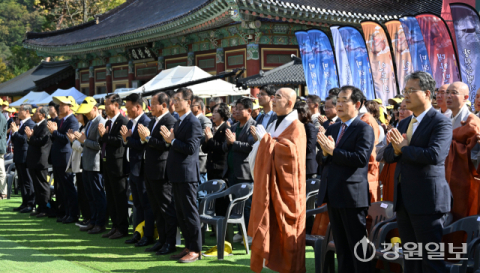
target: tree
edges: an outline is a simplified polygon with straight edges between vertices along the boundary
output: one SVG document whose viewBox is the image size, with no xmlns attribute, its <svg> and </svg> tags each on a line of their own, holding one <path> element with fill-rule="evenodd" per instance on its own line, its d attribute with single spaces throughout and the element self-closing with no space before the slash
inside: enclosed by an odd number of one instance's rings
<svg viewBox="0 0 480 273">
<path fill-rule="evenodd" d="M 6 65 L 0 57 L 0 83 L 3 82 L 7 81 L 13 78 L 14 77 L 13 73 L 10 72 Z"/>
</svg>

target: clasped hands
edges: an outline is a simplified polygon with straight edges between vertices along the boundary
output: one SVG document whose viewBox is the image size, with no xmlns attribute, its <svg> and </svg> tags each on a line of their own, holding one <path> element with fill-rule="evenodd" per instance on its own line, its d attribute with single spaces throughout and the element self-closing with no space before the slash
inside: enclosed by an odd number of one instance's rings
<svg viewBox="0 0 480 273">
<path fill-rule="evenodd" d="M 47 127 L 51 134 L 58 129 L 58 126 L 56 122 L 48 121 L 47 123 Z"/>
<path fill-rule="evenodd" d="M 333 152 L 335 148 L 335 142 L 331 135 L 327 137 L 325 133 L 326 132 L 324 128 L 321 125 L 319 128 L 319 132 L 317 135 L 317 142 L 320 146 L 323 152 L 324 157 L 325 156 L 329 155 L 333 155 Z"/>
<path fill-rule="evenodd" d="M 132 135 L 132 131 L 131 129 L 129 130 L 124 124 L 121 128 L 120 133 L 122 136 L 124 142 L 126 142 L 127 137 L 130 137 Z"/>
<path fill-rule="evenodd" d="M 387 132 L 387 142 L 391 143 L 394 149 L 395 154 L 398 155 L 402 154 L 402 150 L 401 152 L 402 147 L 407 146 L 409 145 L 408 140 L 406 134 L 401 134 L 398 130 L 397 128 L 394 128 Z"/>
<path fill-rule="evenodd" d="M 141 140 L 144 142 L 146 141 L 146 137 L 150 136 L 150 130 L 146 127 L 141 124 L 139 124 L 138 127 L 138 132 Z"/>
</svg>

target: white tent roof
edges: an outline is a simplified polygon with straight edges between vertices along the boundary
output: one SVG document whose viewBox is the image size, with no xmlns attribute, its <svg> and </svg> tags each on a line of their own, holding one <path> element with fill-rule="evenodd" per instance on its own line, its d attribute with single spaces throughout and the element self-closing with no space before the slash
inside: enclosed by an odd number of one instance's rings
<svg viewBox="0 0 480 273">
<path fill-rule="evenodd" d="M 126 92 L 136 89 L 134 88 L 119 88 L 115 90 L 114 93 L 119 93 Z M 93 96 L 96 100 L 102 99 L 106 97 L 107 94 L 106 93 L 104 94 L 97 94 Z"/>
<path fill-rule="evenodd" d="M 170 69 L 164 70 L 151 80 L 141 87 L 128 92 L 124 92 L 119 94 L 122 98 L 127 96 L 132 93 L 141 93 L 184 83 L 205 78 L 211 77 L 212 75 L 204 71 L 200 68 L 196 66 L 190 66 L 186 67 L 182 66 L 178 66 Z M 220 79 L 215 80 L 195 85 L 189 86 L 195 95 L 202 97 L 225 96 L 236 96 L 249 94 L 249 90 L 242 90 L 237 88 L 232 84 Z"/>
<path fill-rule="evenodd" d="M 22 103 L 23 104 L 36 104 L 47 97 L 49 97 L 49 94 L 43 91 L 39 92 L 36 92 L 32 91 L 20 99 L 10 104 L 10 107 L 20 107 Z"/>
<path fill-rule="evenodd" d="M 78 104 L 82 103 L 86 96 L 82 93 L 78 91 L 75 87 L 66 90 L 62 89 L 58 89 L 53 93 L 36 104 L 43 105 L 50 103 L 53 99 L 53 97 L 58 96 L 71 96 L 75 99 Z"/>
</svg>

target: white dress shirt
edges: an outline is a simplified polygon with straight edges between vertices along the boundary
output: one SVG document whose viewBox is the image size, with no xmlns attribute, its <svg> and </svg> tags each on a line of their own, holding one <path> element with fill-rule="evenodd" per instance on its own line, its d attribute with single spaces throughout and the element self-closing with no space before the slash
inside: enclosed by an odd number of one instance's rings
<svg viewBox="0 0 480 273">
<path fill-rule="evenodd" d="M 412 138 L 417 128 L 425 116 L 428 111 L 433 107 L 431 106 L 423 112 L 417 117 L 415 117 L 417 121 L 413 125 L 413 127 Z"/>
</svg>

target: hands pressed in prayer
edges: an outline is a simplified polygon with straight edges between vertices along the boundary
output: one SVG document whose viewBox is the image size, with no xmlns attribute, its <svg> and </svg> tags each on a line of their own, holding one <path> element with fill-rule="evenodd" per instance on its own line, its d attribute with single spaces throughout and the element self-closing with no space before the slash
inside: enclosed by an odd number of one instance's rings
<svg viewBox="0 0 480 273">
<path fill-rule="evenodd" d="M 213 135 L 210 127 L 207 126 L 204 130 L 205 136 L 205 140 L 207 141 L 212 138 L 213 138 Z"/>
<path fill-rule="evenodd" d="M 333 155 L 333 152 L 335 148 L 335 143 L 334 139 L 330 136 L 327 137 L 324 132 L 319 132 L 317 135 L 317 141 L 321 147 L 324 156 L 331 155 Z"/>
<path fill-rule="evenodd" d="M 235 141 L 236 140 L 235 133 L 232 133 L 230 129 L 227 129 L 226 132 L 227 143 L 228 145 L 232 145 Z"/>
<path fill-rule="evenodd" d="M 395 128 L 394 128 L 387 133 L 387 141 L 391 143 L 394 149 L 396 155 L 400 155 L 402 153 L 401 149 L 405 146 L 409 146 L 408 141 L 406 134 L 402 134 Z"/>
<path fill-rule="evenodd" d="M 172 140 L 175 138 L 174 135 L 174 131 L 173 127 L 169 132 L 168 128 L 163 125 L 162 125 L 160 129 L 160 132 L 164 139 L 167 143 L 171 144 Z"/>
</svg>

